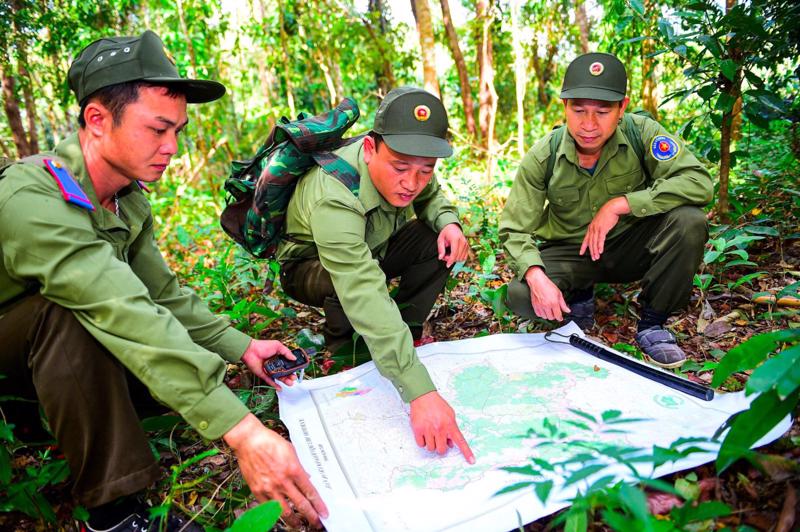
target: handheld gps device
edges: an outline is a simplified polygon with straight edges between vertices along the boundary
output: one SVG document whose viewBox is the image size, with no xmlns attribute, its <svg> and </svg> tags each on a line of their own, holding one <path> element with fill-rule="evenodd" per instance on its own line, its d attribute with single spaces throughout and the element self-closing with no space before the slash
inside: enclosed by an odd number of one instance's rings
<svg viewBox="0 0 800 532">
<path fill-rule="evenodd" d="M 309 365 L 310 361 L 305 351 L 301 348 L 292 349 L 292 354 L 296 356 L 296 360 L 290 360 L 281 355 L 276 356 L 269 359 L 264 366 L 265 371 L 274 379 L 284 377 L 300 371 L 304 369 Z"/>
</svg>

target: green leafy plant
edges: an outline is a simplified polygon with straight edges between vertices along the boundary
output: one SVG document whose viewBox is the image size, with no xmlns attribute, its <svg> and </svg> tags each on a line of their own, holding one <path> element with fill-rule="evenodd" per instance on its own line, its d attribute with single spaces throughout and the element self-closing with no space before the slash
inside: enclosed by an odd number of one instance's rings
<svg viewBox="0 0 800 532">
<path fill-rule="evenodd" d="M 655 446 L 650 450 L 631 446 L 597 441 L 595 435 L 615 436 L 625 434 L 624 425 L 641 419 L 623 417 L 620 411 L 612 410 L 602 412 L 599 418 L 585 412 L 572 409 L 575 419 L 557 420 L 545 419 L 541 429 L 531 429 L 525 437 L 536 436 L 540 441 L 533 446 L 538 454 L 547 449 L 550 455 L 566 456 L 563 460 L 532 457 L 529 464 L 519 467 L 505 467 L 505 471 L 533 477 L 504 488 L 498 494 L 531 488 L 542 503 L 546 503 L 555 487 L 561 489 L 584 485 L 570 501 L 571 507 L 551 521 L 551 526 L 564 526 L 564 531 L 585 532 L 594 518 L 599 518 L 614 530 L 624 532 L 685 530 L 689 527 L 730 514 L 731 510 L 727 505 L 717 502 L 697 503 L 699 492 L 685 489 L 685 481 L 679 478 L 674 485 L 639 473 L 640 466 L 650 464 L 652 469 L 706 450 L 702 444 L 710 443 L 706 438 L 681 438 L 667 447 Z M 649 512 L 644 486 L 681 497 L 685 501 L 682 507 L 671 509 L 669 521 L 660 520 Z M 628 471 L 636 485 L 618 479 L 620 471 Z M 565 480 L 556 484 L 556 478 Z"/>
<path fill-rule="evenodd" d="M 755 456 L 749 448 L 796 408 L 800 394 L 800 329 L 787 329 L 760 334 L 733 348 L 722 358 L 714 373 L 712 385 L 719 386 L 734 373 L 754 369 L 745 387 L 746 395 L 759 394 L 753 401 L 749 409 L 731 416 L 718 433 L 730 429 L 722 443 L 716 465 L 718 471 L 723 471 L 739 458 L 751 459 Z"/>
<path fill-rule="evenodd" d="M 66 461 L 55 457 L 52 450 L 37 451 L 31 464 L 21 468 L 13 469 L 11 460 L 15 449 L 24 448 L 23 444 L 17 440 L 13 433 L 13 425 L 0 420 L 0 482 L 0 512 L 18 511 L 48 523 L 56 523 L 56 516 L 51 505 L 42 492 L 46 487 L 64 482 L 70 473 Z"/>
</svg>

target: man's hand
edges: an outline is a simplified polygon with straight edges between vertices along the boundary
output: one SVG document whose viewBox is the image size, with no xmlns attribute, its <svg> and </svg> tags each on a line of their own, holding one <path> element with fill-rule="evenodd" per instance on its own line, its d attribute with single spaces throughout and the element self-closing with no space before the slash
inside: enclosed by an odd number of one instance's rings
<svg viewBox="0 0 800 532">
<path fill-rule="evenodd" d="M 474 455 L 457 425 L 454 411 L 444 399 L 435 390 L 421 396 L 410 402 L 411 412 L 410 416 L 412 428 L 417 444 L 428 449 L 443 454 L 455 444 L 469 463 L 474 465 L 475 461 Z"/>
<path fill-rule="evenodd" d="M 627 199 L 623 196 L 611 199 L 602 206 L 592 220 L 588 228 L 580 249 L 579 255 L 583 255 L 588 248 L 592 260 L 597 261 L 600 257 L 604 250 L 605 237 L 618 222 L 621 215 L 625 215 L 630 213 L 630 208 Z"/>
<path fill-rule="evenodd" d="M 469 246 L 463 232 L 458 224 L 453 223 L 445 226 L 440 232 L 437 240 L 439 260 L 445 261 L 448 268 L 457 262 L 466 260 L 469 250 Z"/>
<path fill-rule="evenodd" d="M 252 340 L 242 357 L 242 360 L 251 372 L 279 391 L 282 389 L 280 385 L 268 375 L 264 369 L 264 365 L 268 359 L 281 354 L 291 361 L 297 359 L 288 348 L 279 341 L 269 340 Z M 292 385 L 296 379 L 296 374 L 291 375 L 278 379 L 288 386 Z"/>
<path fill-rule="evenodd" d="M 224 435 L 224 439 L 235 453 L 243 476 L 255 498 L 260 502 L 275 500 L 279 502 L 283 510 L 282 517 L 293 528 L 298 528 L 301 524 L 293 509 L 302 516 L 314 527 L 321 528 L 320 517 L 328 518 L 328 510 L 300 463 L 292 445 L 276 433 L 268 429 L 252 414 L 248 415 Z"/>
<path fill-rule="evenodd" d="M 562 321 L 563 317 L 562 312 L 569 312 L 570 310 L 565 301 L 562 293 L 558 287 L 549 279 L 543 269 L 537 266 L 531 266 L 525 274 L 525 279 L 530 289 L 531 304 L 537 316 L 544 319 Z"/>
</svg>

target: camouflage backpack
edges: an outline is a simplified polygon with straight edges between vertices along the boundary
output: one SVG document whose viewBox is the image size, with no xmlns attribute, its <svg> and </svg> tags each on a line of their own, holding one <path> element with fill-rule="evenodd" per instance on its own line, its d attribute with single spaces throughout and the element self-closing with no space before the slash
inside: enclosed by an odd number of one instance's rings
<svg viewBox="0 0 800 532">
<path fill-rule="evenodd" d="M 330 151 L 356 141 L 363 137 L 342 138 L 344 134 L 356 121 L 360 114 L 356 101 L 346 97 L 338 106 L 316 117 L 301 113 L 297 120 L 291 121 L 284 117 L 271 131 L 264 144 L 250 161 L 232 161 L 231 174 L 223 186 L 228 194 L 220 222 L 226 233 L 255 257 L 268 258 L 273 256 L 281 239 L 292 240 L 284 231 L 287 208 L 298 180 L 316 164 L 341 181 L 353 194 L 357 195 L 360 179 L 358 172 L 348 163 Z"/>
</svg>

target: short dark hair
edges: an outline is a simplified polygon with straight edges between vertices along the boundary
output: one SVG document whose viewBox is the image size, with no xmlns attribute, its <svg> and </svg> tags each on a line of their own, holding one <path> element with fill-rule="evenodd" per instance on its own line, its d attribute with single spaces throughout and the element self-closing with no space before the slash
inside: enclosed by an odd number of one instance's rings
<svg viewBox="0 0 800 532">
<path fill-rule="evenodd" d="M 167 89 L 167 95 L 174 98 L 185 94 L 173 85 L 163 85 L 142 81 L 131 81 L 107 86 L 97 90 L 88 97 L 85 100 L 81 105 L 78 120 L 80 128 L 84 128 L 86 124 L 84 116 L 87 105 L 92 101 L 97 101 L 111 112 L 114 127 L 120 125 L 125 108 L 130 104 L 136 102 L 139 96 L 139 89 L 143 87 L 163 87 Z"/>
<path fill-rule="evenodd" d="M 384 141 L 382 135 L 373 131 L 371 131 L 367 134 L 374 140 L 375 144 L 375 148 L 377 152 L 379 147 Z"/>
</svg>

